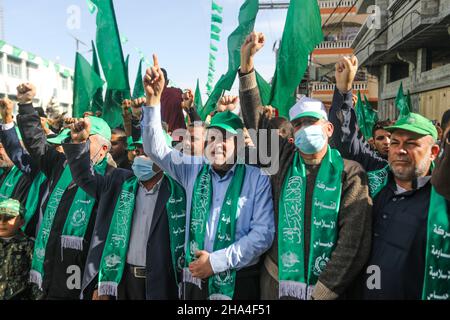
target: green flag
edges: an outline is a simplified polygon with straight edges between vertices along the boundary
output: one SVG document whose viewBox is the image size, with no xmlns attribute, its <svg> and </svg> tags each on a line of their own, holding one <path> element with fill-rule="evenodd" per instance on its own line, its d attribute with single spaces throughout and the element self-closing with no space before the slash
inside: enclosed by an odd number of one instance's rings
<svg viewBox="0 0 450 320">
<path fill-rule="evenodd" d="M 95 93 L 96 93 L 98 89 L 103 87 L 103 80 L 99 77 L 86 59 L 80 54 L 76 53 L 74 88 L 73 107 L 73 117 L 77 118 L 81 118 L 86 111 L 91 111 L 91 102 Z"/>
<path fill-rule="evenodd" d="M 203 108 L 203 104 L 201 95 L 200 88 L 199 79 L 197 79 L 197 83 L 194 100 L 194 105 L 196 106 L 197 110 L 199 110 Z"/>
<path fill-rule="evenodd" d="M 94 95 L 92 103 L 92 110 L 94 114 L 99 111 L 102 112 L 103 108 L 103 102 L 104 104 L 103 97 L 103 87 L 98 89 L 96 93 Z M 98 59 L 97 52 L 95 46 L 94 41 L 92 41 L 92 49 L 93 53 L 92 60 L 92 66 L 95 73 L 100 77 L 101 77 L 100 67 Z"/>
<path fill-rule="evenodd" d="M 308 59 L 310 54 L 318 44 L 323 41 L 320 11 L 317 0 L 291 0 L 287 15 L 286 21 L 278 57 L 276 69 L 272 84 L 271 105 L 279 110 L 281 116 L 287 117 L 290 109 L 295 102 L 295 92 L 303 77 L 308 66 Z"/>
<path fill-rule="evenodd" d="M 355 111 L 357 119 L 357 123 L 361 132 L 367 141 L 367 139 L 369 139 L 368 135 L 368 131 L 366 125 L 366 121 L 364 111 L 364 104 L 362 100 L 361 93 L 362 92 L 358 91 L 358 99 L 357 103 L 355 107 Z"/>
<path fill-rule="evenodd" d="M 258 12 L 259 2 L 258 0 L 246 0 L 240 8 L 239 19 L 239 25 L 228 38 L 228 44 L 229 64 L 227 73 L 221 77 L 215 86 L 206 104 L 203 109 L 199 110 L 199 114 L 203 120 L 206 119 L 207 115 L 213 111 L 224 90 L 228 91 L 231 89 L 236 77 L 240 64 L 240 51 L 242 44 L 249 33 L 253 30 L 256 18 Z"/>
<path fill-rule="evenodd" d="M 369 139 L 373 137 L 372 132 L 373 128 L 378 121 L 378 116 L 377 112 L 373 109 L 369 101 L 368 100 L 366 95 L 364 95 L 364 109 L 363 107 L 364 112 L 365 126 L 367 135 L 366 139 Z"/>
<path fill-rule="evenodd" d="M 103 110 L 103 119 L 113 128 L 120 126 L 123 122 L 122 115 L 121 106 L 123 99 L 131 97 L 129 84 L 119 32 L 112 0 L 90 0 L 97 8 L 97 17 L 96 21 L 97 25 L 96 42 L 99 56 L 102 67 L 107 83 L 107 90 Z"/>
<path fill-rule="evenodd" d="M 404 95 L 403 89 L 403 85 L 401 82 L 398 92 L 395 104 L 396 104 L 396 108 L 399 110 L 399 114 L 398 119 L 400 119 L 408 116 L 411 111 L 408 99 L 408 97 Z"/>
<path fill-rule="evenodd" d="M 257 83 L 260 93 L 261 100 L 263 105 L 268 105 L 270 100 L 271 88 L 270 84 L 266 82 L 264 78 L 257 72 L 256 73 L 256 79 Z"/>
<path fill-rule="evenodd" d="M 133 99 L 142 98 L 140 97 L 145 97 L 145 92 L 143 84 L 142 67 L 143 61 L 141 58 L 139 65 L 135 83 L 133 93 Z"/>
<path fill-rule="evenodd" d="M 86 0 L 87 2 L 88 9 L 91 14 L 93 14 L 94 13 L 96 9 L 96 5 L 91 1 L 93 0 Z"/>
</svg>

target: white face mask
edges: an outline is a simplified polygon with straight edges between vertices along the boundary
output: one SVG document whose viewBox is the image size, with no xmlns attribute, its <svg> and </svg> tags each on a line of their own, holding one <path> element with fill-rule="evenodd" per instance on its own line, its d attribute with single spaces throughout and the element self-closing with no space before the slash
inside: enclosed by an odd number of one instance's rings
<svg viewBox="0 0 450 320">
<path fill-rule="evenodd" d="M 132 167 L 133 172 L 138 179 L 139 181 L 144 182 L 151 180 L 154 176 L 158 174 L 160 171 L 156 172 L 153 170 L 154 163 L 150 158 L 143 156 L 135 157 Z"/>
<path fill-rule="evenodd" d="M 319 152 L 323 149 L 327 142 L 326 136 L 323 130 L 323 125 L 311 125 L 296 132 L 295 137 L 295 145 L 299 148 L 302 153 L 312 155 L 310 154 L 315 154 Z"/>
</svg>

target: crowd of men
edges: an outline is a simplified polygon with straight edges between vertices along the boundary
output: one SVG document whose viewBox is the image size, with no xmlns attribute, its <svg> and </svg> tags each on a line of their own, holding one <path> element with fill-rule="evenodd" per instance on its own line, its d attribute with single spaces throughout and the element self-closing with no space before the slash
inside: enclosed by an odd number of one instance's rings
<svg viewBox="0 0 450 320">
<path fill-rule="evenodd" d="M 191 90 L 183 91 L 167 87 L 167 74 L 154 55 L 154 66 L 147 70 L 143 80 L 146 97 L 123 101 L 123 128 L 112 128 L 101 118 L 88 114 L 82 119 L 65 119 L 61 129 L 54 128 L 32 105 L 37 90 L 28 82 L 17 87 L 18 115 L 13 117 L 13 101 L 0 99 L 2 123 L 0 130 L 0 299 L 13 300 L 207 300 L 266 300 L 289 299 L 313 300 L 356 299 L 450 299 L 450 157 L 449 153 L 450 111 L 445 113 L 439 131 L 431 121 L 414 112 L 393 122 L 378 122 L 373 129 L 373 139 L 366 141 L 358 127 L 352 89 L 358 66 L 357 57 L 344 57 L 336 66 L 336 87 L 331 108 L 327 109 L 321 101 L 303 97 L 290 108 L 289 119 L 277 117 L 275 108 L 262 105 L 253 60 L 265 41 L 263 33 L 252 32 L 242 46 L 239 76 L 239 97 L 223 96 L 216 109 L 204 122 L 199 116 Z"/>
</svg>

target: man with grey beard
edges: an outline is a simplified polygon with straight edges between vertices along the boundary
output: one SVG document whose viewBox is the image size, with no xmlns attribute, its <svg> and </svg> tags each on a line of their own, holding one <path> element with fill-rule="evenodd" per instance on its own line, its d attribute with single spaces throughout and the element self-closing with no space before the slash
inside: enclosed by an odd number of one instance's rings
<svg viewBox="0 0 450 320">
<path fill-rule="evenodd" d="M 370 299 L 415 299 L 450 299 L 450 283 L 447 279 L 450 272 L 450 230 L 448 201 L 434 189 L 431 183 L 431 174 L 440 149 L 436 143 L 438 134 L 431 121 L 418 114 L 413 113 L 401 118 L 392 126 L 385 129 L 392 133 L 387 160 L 381 158 L 376 152 L 372 151 L 357 127 L 356 115 L 352 105 L 352 85 L 358 66 L 357 58 L 345 58 L 336 65 L 337 86 L 329 118 L 335 128 L 333 139 L 334 147 L 340 151 L 343 157 L 357 161 L 364 167 L 368 174 L 371 194 L 374 202 L 373 211 L 373 233 L 372 250 L 368 264 L 356 286 L 355 298 Z"/>
</svg>

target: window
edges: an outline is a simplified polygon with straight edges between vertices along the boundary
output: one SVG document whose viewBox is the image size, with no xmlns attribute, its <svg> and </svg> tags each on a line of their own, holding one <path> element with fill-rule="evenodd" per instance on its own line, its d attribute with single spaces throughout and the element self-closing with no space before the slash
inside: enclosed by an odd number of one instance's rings
<svg viewBox="0 0 450 320">
<path fill-rule="evenodd" d="M 387 82 L 389 83 L 393 82 L 409 77 L 409 64 L 402 62 L 395 62 L 397 63 L 390 64 L 388 70 L 388 75 Z"/>
<path fill-rule="evenodd" d="M 26 73 L 27 80 L 31 81 L 34 79 L 32 79 L 38 68 L 38 65 L 33 63 L 27 62 L 26 66 L 27 68 L 27 75 Z"/>
<path fill-rule="evenodd" d="M 21 61 L 20 59 L 16 59 L 11 57 L 8 57 L 7 64 L 7 71 L 9 76 L 15 78 L 22 78 L 22 74 Z"/>
<path fill-rule="evenodd" d="M 64 90 L 68 90 L 69 88 L 69 78 L 63 77 L 62 78 L 62 89 Z"/>
</svg>

